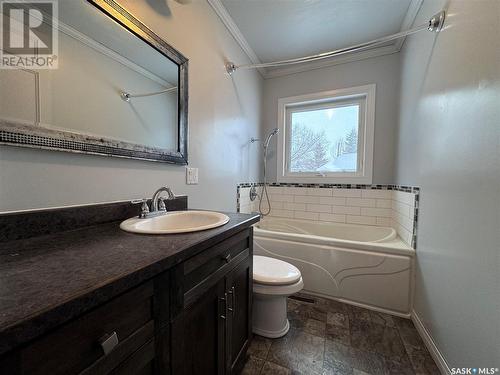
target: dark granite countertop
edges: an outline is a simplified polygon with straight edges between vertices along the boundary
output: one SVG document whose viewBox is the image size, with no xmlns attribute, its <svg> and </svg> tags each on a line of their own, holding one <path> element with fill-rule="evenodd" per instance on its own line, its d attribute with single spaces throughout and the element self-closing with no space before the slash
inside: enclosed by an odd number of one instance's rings
<svg viewBox="0 0 500 375">
<path fill-rule="evenodd" d="M 228 214 L 230 221 L 224 226 L 209 230 L 184 234 L 164 235 L 147 235 L 128 233 L 121 230 L 118 222 L 102 224 L 52 234 L 0 243 L 0 354 L 34 338 L 156 275 L 174 265 L 257 222 L 259 215 L 237 214 Z"/>
</svg>

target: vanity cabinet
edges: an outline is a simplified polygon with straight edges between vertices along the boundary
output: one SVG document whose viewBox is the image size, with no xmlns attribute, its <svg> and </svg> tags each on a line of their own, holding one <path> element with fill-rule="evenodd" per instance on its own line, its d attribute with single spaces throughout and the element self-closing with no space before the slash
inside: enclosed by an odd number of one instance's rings
<svg viewBox="0 0 500 375">
<path fill-rule="evenodd" d="M 179 374 L 236 374 L 242 364 L 251 335 L 252 250 L 252 228 L 247 228 L 209 247 L 149 280 L 137 286 L 26 344 L 0 356 L 0 373 L 12 375 L 73 374 L 89 375 L 110 374 L 114 375 Z"/>
<path fill-rule="evenodd" d="M 172 284 L 173 307 L 172 326 L 172 373 L 177 374 L 193 375 L 200 374 L 236 374 L 242 365 L 251 337 L 252 257 L 252 227 L 236 235 L 176 267 L 173 273 L 174 280 Z"/>
</svg>

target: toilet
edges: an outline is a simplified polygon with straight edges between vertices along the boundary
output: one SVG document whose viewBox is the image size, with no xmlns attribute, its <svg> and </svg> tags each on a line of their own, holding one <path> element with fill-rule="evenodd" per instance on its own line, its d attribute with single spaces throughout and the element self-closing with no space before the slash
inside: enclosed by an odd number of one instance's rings
<svg viewBox="0 0 500 375">
<path fill-rule="evenodd" d="M 253 255 L 253 332 L 258 335 L 270 338 L 275 338 L 283 336 L 289 331 L 289 322 L 287 318 L 287 297 L 302 290 L 304 284 L 299 269 L 288 263 L 278 259 L 262 256 Z"/>
</svg>

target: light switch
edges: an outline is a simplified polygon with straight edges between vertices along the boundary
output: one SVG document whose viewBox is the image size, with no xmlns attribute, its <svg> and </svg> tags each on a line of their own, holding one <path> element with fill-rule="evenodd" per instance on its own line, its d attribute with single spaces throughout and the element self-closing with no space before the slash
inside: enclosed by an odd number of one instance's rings
<svg viewBox="0 0 500 375">
<path fill-rule="evenodd" d="M 186 167 L 186 183 L 189 185 L 198 184 L 198 168 L 196 168 Z"/>
</svg>

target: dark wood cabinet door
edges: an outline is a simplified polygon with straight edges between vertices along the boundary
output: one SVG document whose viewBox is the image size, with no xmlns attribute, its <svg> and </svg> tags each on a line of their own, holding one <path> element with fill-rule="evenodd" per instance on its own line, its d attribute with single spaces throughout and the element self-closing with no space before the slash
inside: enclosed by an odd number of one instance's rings
<svg viewBox="0 0 500 375">
<path fill-rule="evenodd" d="M 252 285 L 252 267 L 251 257 L 247 257 L 226 276 L 226 286 L 228 309 L 226 352 L 226 368 L 228 373 L 233 374 L 239 371 L 244 359 L 245 354 L 251 339 L 251 307 Z"/>
<path fill-rule="evenodd" d="M 225 288 L 224 277 L 202 295 L 194 303 L 182 310 L 172 323 L 171 357 L 173 374 L 198 375 L 223 375 L 225 371 L 225 331 L 226 311 Z"/>
</svg>

